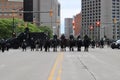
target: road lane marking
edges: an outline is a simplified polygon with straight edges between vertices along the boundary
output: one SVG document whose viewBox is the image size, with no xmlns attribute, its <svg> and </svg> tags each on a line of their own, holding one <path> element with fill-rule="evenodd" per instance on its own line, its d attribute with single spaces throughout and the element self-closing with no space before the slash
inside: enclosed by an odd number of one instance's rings
<svg viewBox="0 0 120 80">
<path fill-rule="evenodd" d="M 58 75 L 56 79 L 57 80 L 61 80 L 62 67 L 63 57 L 63 53 L 61 53 L 61 57 L 59 70 L 58 71 Z"/>
<path fill-rule="evenodd" d="M 60 62 L 61 58 L 61 53 L 59 54 L 58 55 L 54 64 L 49 75 L 48 80 L 53 80 L 53 79 L 55 72 L 55 71 L 57 67 Z"/>
<path fill-rule="evenodd" d="M 62 67 L 61 65 L 58 71 L 58 75 L 56 79 L 57 80 L 61 80 L 61 75 L 62 71 Z"/>
</svg>

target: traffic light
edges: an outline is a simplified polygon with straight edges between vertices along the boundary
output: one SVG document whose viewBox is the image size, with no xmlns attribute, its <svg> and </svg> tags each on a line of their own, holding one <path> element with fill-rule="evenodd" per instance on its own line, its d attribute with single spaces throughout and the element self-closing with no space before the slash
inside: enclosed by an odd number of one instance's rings
<svg viewBox="0 0 120 80">
<path fill-rule="evenodd" d="M 100 21 L 97 21 L 96 24 L 97 27 L 100 27 Z"/>
<path fill-rule="evenodd" d="M 113 21 L 114 24 L 118 23 L 117 22 L 116 18 L 114 18 Z"/>
<path fill-rule="evenodd" d="M 54 16 L 53 15 L 53 10 L 51 8 L 49 12 L 50 17 Z"/>
<path fill-rule="evenodd" d="M 74 19 L 72 23 L 73 29 L 75 29 L 75 23 Z"/>
<path fill-rule="evenodd" d="M 92 30 L 94 29 L 93 26 L 90 26 L 89 29 Z"/>
</svg>

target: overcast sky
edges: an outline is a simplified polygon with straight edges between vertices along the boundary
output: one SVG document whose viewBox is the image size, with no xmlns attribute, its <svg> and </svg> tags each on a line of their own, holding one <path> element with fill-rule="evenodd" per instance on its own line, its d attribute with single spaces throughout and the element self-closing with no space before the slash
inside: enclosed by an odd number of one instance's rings
<svg viewBox="0 0 120 80">
<path fill-rule="evenodd" d="M 64 33 L 64 18 L 74 18 L 72 17 L 79 13 L 81 12 L 81 0 L 59 0 L 59 1 L 61 5 L 61 33 Z"/>
<path fill-rule="evenodd" d="M 61 6 L 61 33 L 64 33 L 64 18 L 73 18 L 73 16 L 74 16 L 80 12 L 81 10 L 81 0 L 57 0 L 60 2 Z M 20 1 L 22 0 L 18 0 L 16 1 Z"/>
</svg>

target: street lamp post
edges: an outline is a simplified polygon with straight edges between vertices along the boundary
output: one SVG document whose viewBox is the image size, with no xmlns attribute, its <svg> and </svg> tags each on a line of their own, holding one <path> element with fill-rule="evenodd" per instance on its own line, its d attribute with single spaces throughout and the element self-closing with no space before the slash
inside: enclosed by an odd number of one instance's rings
<svg viewBox="0 0 120 80">
<path fill-rule="evenodd" d="M 56 22 L 57 26 L 57 35 L 60 36 L 60 22 L 59 18 Z"/>
<path fill-rule="evenodd" d="M 91 39 L 95 39 L 93 37 L 93 31 L 94 27 L 91 25 L 89 28 L 91 32 Z"/>
<path fill-rule="evenodd" d="M 12 28 L 12 37 L 16 37 L 15 28 L 15 17 L 14 19 L 15 15 L 14 10 L 12 10 L 13 23 Z"/>
<path fill-rule="evenodd" d="M 51 29 L 52 27 L 52 21 L 53 11 L 51 7 L 49 14 L 51 19 Z"/>
<path fill-rule="evenodd" d="M 100 40 L 100 24 L 101 24 L 99 20 L 98 22 L 97 20 L 96 25 L 98 31 L 97 35 L 98 33 L 97 37 L 97 40 Z"/>
<path fill-rule="evenodd" d="M 117 24 L 116 18 L 114 18 L 113 21 L 115 31 L 114 38 L 116 41 L 117 39 L 117 27 L 116 22 Z"/>
<path fill-rule="evenodd" d="M 72 23 L 73 31 L 73 35 L 75 35 L 75 21 L 73 19 Z"/>
</svg>

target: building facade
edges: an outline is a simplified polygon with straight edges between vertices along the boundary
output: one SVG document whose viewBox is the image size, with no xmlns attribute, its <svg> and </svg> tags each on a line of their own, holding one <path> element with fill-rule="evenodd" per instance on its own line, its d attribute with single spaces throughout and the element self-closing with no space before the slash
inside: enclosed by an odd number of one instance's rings
<svg viewBox="0 0 120 80">
<path fill-rule="evenodd" d="M 73 35 L 73 28 L 72 21 L 73 23 L 73 18 L 65 18 L 65 32 L 64 30 L 66 38 L 68 39 L 70 35 Z"/>
<path fill-rule="evenodd" d="M 15 10 L 15 12 L 19 11 L 23 11 L 23 2 L 14 1 L 4 0 L 0 0 L 0 12 L 12 12 L 10 13 L 0 13 L 0 18 L 11 18 L 15 17 L 16 18 L 23 19 L 23 14 L 21 13 L 13 13 L 15 14 L 11 13 L 14 12 Z"/>
<path fill-rule="evenodd" d="M 33 11 L 33 0 L 24 0 L 24 11 Z M 33 13 L 24 13 L 24 21 L 27 22 L 33 22 Z"/>
<path fill-rule="evenodd" d="M 120 21 L 120 0 L 82 0 L 82 36 L 84 36 L 86 34 L 92 38 L 92 39 L 99 40 L 102 38 L 114 39 L 116 40 L 120 38 L 120 28 L 119 24 L 114 24 L 113 21 L 115 18 L 117 23 L 118 22 Z M 96 24 L 96 23 L 100 23 L 101 24 Z M 91 28 L 92 27 L 94 28 Z"/>
<path fill-rule="evenodd" d="M 36 11 L 34 12 L 38 11 L 41 13 L 33 13 L 33 16 L 34 22 L 38 24 L 39 25 L 44 26 L 48 26 L 53 30 L 53 34 L 55 34 L 59 36 L 60 34 L 60 2 L 59 4 L 58 0 L 33 0 L 33 11 Z M 49 12 L 52 11 L 52 13 Z"/>
<path fill-rule="evenodd" d="M 24 11 L 33 11 L 33 15 L 32 13 L 25 13 L 24 20 L 30 22 L 32 21 L 33 22 L 39 26 L 48 26 L 53 30 L 53 34 L 55 34 L 59 36 L 60 34 L 60 5 L 58 1 L 59 0 L 24 0 Z"/>
<path fill-rule="evenodd" d="M 74 27 L 75 25 L 74 32 L 74 36 L 82 35 L 81 34 L 81 17 L 82 19 L 81 15 L 82 16 L 80 12 L 79 14 L 75 15 L 74 18 Z"/>
</svg>

